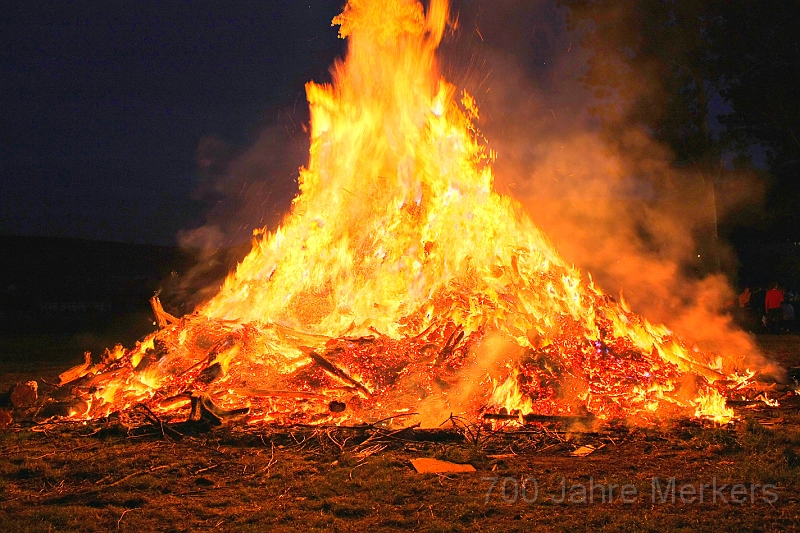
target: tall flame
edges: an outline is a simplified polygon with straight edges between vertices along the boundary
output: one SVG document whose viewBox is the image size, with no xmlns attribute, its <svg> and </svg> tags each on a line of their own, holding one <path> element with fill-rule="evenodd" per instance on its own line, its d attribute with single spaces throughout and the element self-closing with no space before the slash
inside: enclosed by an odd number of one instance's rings
<svg viewBox="0 0 800 533">
<path fill-rule="evenodd" d="M 200 312 L 209 318 L 241 321 L 269 321 L 332 337 L 369 333 L 371 328 L 392 337 L 412 335 L 443 319 L 453 319 L 471 333 L 483 325 L 508 333 L 525 346 L 527 330 L 545 331 L 559 313 L 586 319 L 593 339 L 599 337 L 591 316 L 595 309 L 585 305 L 580 273 L 566 265 L 516 203 L 494 192 L 491 159 L 472 121 L 478 113 L 472 98 L 436 76 L 434 53 L 445 26 L 448 5 L 443 1 L 433 1 L 426 20 L 420 3 L 403 1 L 373 2 L 359 0 L 351 2 L 334 22 L 341 25 L 340 36 L 351 38 L 347 62 L 335 65 L 333 85 L 306 85 L 311 109 L 311 145 L 309 165 L 301 171 L 300 195 L 295 199 L 292 213 L 275 233 L 261 238 L 218 295 Z"/>
<path fill-rule="evenodd" d="M 605 295 L 562 259 L 516 201 L 493 191 L 492 153 L 475 125 L 479 113 L 472 97 L 438 76 L 435 52 L 449 21 L 447 0 L 432 0 L 427 12 L 414 0 L 351 0 L 334 22 L 349 45 L 346 61 L 334 64 L 332 85 L 306 84 L 311 113 L 309 162 L 300 172 L 300 190 L 290 213 L 274 233 L 258 232 L 251 252 L 226 281 L 219 294 L 190 317 L 154 335 L 160 349 L 137 347 L 96 376 L 95 415 L 139 401 L 161 401 L 170 394 L 206 388 L 228 406 L 250 405 L 261 420 L 273 420 L 288 404 L 273 391 L 290 385 L 309 394 L 318 389 L 327 399 L 360 382 L 358 405 L 376 412 L 415 408 L 432 396 L 452 410 L 455 404 L 471 414 L 486 408 L 559 414 L 588 410 L 601 417 L 696 415 L 722 420 L 731 417 L 716 387 L 728 379 L 710 354 L 690 352 L 665 326 L 654 326 Z M 312 370 L 314 351 L 334 354 L 347 376 Z M 197 356 L 220 364 L 221 379 L 198 380 Z M 149 368 L 140 368 L 147 353 L 156 353 Z M 496 339 L 507 349 L 489 349 Z"/>
</svg>

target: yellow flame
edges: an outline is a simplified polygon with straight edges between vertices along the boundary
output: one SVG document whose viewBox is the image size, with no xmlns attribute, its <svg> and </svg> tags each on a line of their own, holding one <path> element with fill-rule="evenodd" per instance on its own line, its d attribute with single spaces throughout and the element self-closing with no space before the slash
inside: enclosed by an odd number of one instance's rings
<svg viewBox="0 0 800 533">
<path fill-rule="evenodd" d="M 695 412 L 695 417 L 708 419 L 718 423 L 724 424 L 730 422 L 734 417 L 734 411 L 726 406 L 726 400 L 719 392 L 714 389 L 710 389 L 707 394 L 702 395 L 695 400 L 696 409 Z"/>
<path fill-rule="evenodd" d="M 525 415 L 533 412 L 533 407 L 531 398 L 523 394 L 519 387 L 519 371 L 513 368 L 506 380 L 501 383 L 493 380 L 494 388 L 490 400 L 490 406 L 500 409 L 503 408 L 509 413 L 517 412 L 521 415 Z"/>
</svg>

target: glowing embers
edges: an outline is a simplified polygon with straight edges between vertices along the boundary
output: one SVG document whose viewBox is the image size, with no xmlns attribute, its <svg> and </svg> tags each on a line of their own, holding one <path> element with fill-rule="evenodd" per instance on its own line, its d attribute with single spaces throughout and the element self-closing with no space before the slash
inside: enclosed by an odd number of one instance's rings
<svg viewBox="0 0 800 533">
<path fill-rule="evenodd" d="M 413 412 L 426 425 L 437 425 L 444 415 L 454 414 L 476 420 L 485 412 L 517 416 L 524 422 L 530 414 L 565 417 L 590 415 L 600 420 L 625 419 L 646 423 L 665 417 L 699 416 L 725 422 L 730 416 L 723 396 L 700 375 L 681 373 L 675 365 L 637 351 L 627 339 L 591 340 L 577 336 L 584 326 L 565 316 L 559 320 L 559 334 L 545 341 L 537 339 L 538 348 L 521 347 L 513 340 L 483 328 L 466 336 L 465 330 L 451 322 L 432 327 L 415 336 L 396 339 L 380 334 L 333 339 L 307 334 L 272 324 L 231 324 L 194 316 L 184 318 L 183 326 L 164 329 L 99 372 L 85 376 L 70 384 L 85 401 L 68 415 L 77 418 L 99 417 L 143 403 L 165 421 L 186 419 L 217 424 L 231 417 L 249 423 L 360 423 Z"/>
</svg>

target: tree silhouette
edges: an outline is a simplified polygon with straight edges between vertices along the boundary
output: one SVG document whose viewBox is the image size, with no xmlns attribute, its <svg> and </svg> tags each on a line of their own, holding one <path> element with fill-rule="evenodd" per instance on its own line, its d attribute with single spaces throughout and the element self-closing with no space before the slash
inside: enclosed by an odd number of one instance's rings
<svg viewBox="0 0 800 533">
<path fill-rule="evenodd" d="M 800 28 L 800 1 L 766 2 L 755 0 L 558 0 L 567 9 L 567 26 L 581 34 L 581 44 L 591 55 L 582 80 L 594 92 L 598 103 L 593 110 L 611 139 L 632 124 L 643 127 L 674 152 L 676 165 L 695 170 L 700 184 L 706 188 L 710 206 L 714 206 L 714 183 L 727 173 L 721 157 L 733 151 L 737 167 L 749 166 L 749 153 L 756 144 L 766 149 L 772 186 L 761 225 L 763 237 L 800 239 L 800 226 L 797 176 L 800 164 Z"/>
</svg>

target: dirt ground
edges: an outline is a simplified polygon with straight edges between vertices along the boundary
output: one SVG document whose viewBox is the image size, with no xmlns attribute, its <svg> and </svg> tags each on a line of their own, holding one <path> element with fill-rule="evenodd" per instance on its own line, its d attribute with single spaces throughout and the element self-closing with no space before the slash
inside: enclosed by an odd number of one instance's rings
<svg viewBox="0 0 800 533">
<path fill-rule="evenodd" d="M 386 427 L 342 428 L 242 428 L 235 425 L 214 429 L 185 425 L 162 428 L 155 424 L 139 425 L 136 416 L 84 424 L 13 425 L 0 433 L 0 530 L 5 531 L 457 531 L 800 531 L 800 402 L 789 401 L 777 409 L 745 409 L 739 422 L 721 428 L 683 421 L 647 430 L 611 426 L 591 432 L 548 426 L 496 433 L 450 421 L 437 431 L 400 431 Z M 1 389 L 23 379 L 52 377 L 75 361 L 76 355 L 58 359 L 55 345 L 72 346 L 69 339 L 20 339 L 2 340 Z M 800 335 L 762 336 L 758 338 L 767 356 L 786 366 L 800 366 Z M 477 471 L 464 473 L 417 474 L 410 461 L 426 457 L 473 465 Z M 581 458 L 571 452 L 589 444 L 597 450 Z"/>
</svg>

